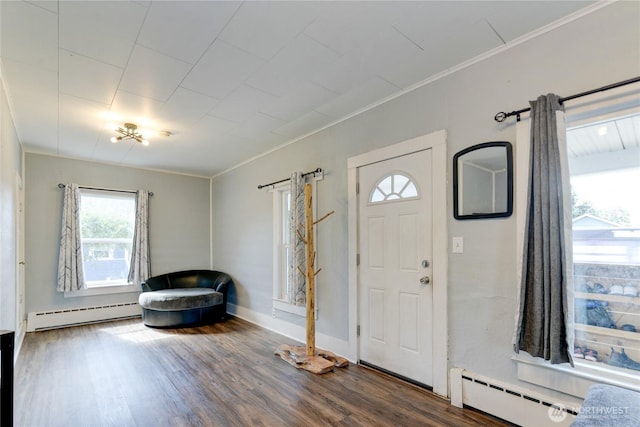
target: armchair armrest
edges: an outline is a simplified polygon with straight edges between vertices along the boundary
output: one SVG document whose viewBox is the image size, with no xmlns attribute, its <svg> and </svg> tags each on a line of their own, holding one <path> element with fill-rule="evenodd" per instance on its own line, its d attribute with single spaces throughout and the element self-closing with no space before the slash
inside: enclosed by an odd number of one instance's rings
<svg viewBox="0 0 640 427">
<path fill-rule="evenodd" d="M 142 292 L 146 292 L 153 291 L 170 288 L 170 284 L 166 275 L 159 275 L 161 276 L 150 277 L 145 281 L 141 283 Z"/>
<path fill-rule="evenodd" d="M 229 282 L 227 281 L 217 283 L 214 289 L 216 291 L 225 294 L 227 293 L 228 289 Z"/>
</svg>

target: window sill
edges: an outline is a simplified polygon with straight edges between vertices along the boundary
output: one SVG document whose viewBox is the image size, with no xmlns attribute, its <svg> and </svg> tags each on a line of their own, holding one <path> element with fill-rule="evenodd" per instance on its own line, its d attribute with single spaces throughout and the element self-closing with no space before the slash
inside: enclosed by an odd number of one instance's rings
<svg viewBox="0 0 640 427">
<path fill-rule="evenodd" d="M 640 385 L 638 381 L 638 375 L 633 373 L 615 369 L 609 369 L 605 366 L 600 366 L 579 360 L 574 360 L 575 368 L 567 364 L 559 365 L 553 365 L 522 352 L 512 357 L 517 363 L 517 373 L 518 379 L 560 392 L 581 398 L 585 397 L 588 387 L 593 383 L 599 383 L 613 385 L 640 392 Z"/>
<path fill-rule="evenodd" d="M 124 285 L 99 286 L 71 292 L 69 291 L 64 292 L 64 297 L 67 298 L 102 295 L 124 293 L 140 292 L 141 288 L 135 285 L 128 284 Z"/>
<path fill-rule="evenodd" d="M 290 304 L 283 300 L 277 299 L 273 299 L 273 309 L 279 311 L 285 312 L 296 315 L 302 317 L 306 317 L 306 306 L 297 306 Z M 318 309 L 316 306 L 315 313 L 315 318 L 318 319 Z"/>
</svg>

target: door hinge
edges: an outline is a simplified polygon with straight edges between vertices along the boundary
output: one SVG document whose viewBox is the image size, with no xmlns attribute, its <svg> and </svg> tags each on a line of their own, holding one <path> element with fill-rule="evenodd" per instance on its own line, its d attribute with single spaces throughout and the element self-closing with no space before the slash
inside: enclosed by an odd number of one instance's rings
<svg viewBox="0 0 640 427">
<path fill-rule="evenodd" d="M 360 334 L 360 325 L 357 325 L 357 335 L 359 338 Z"/>
<path fill-rule="evenodd" d="M 360 256 L 359 252 L 356 256 L 356 265 L 359 266 L 360 264 Z"/>
<path fill-rule="evenodd" d="M 356 185 L 356 194 L 359 194 L 359 182 L 357 182 Z"/>
</svg>

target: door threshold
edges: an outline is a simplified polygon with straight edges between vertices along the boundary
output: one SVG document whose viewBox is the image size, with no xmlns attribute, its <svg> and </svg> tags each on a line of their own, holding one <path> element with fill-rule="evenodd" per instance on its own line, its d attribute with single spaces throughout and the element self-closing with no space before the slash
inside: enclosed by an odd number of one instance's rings
<svg viewBox="0 0 640 427">
<path fill-rule="evenodd" d="M 367 362 L 363 360 L 359 360 L 358 364 L 362 366 L 379 372 L 384 374 L 401 380 L 415 386 L 429 391 L 433 391 L 433 387 L 415 380 L 380 367 L 376 365 Z"/>
</svg>

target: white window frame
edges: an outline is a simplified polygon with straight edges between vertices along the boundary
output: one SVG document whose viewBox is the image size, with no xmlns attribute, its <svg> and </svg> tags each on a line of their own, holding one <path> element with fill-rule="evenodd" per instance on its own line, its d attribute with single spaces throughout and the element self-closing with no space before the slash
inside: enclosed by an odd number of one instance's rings
<svg viewBox="0 0 640 427">
<path fill-rule="evenodd" d="M 282 297 L 287 279 L 287 269 L 285 253 L 285 245 L 282 240 L 284 221 L 284 205 L 285 195 L 290 193 L 290 181 L 272 186 L 271 190 L 273 197 L 273 295 L 272 301 L 273 303 L 273 317 L 277 317 L 278 312 L 283 312 L 303 317 L 306 317 L 306 306 L 298 306 L 289 303 Z M 312 184 L 312 207 L 314 219 L 317 216 L 317 187 L 316 182 L 323 179 L 324 173 L 320 172 L 315 174 L 315 176 L 307 181 Z M 318 319 L 318 299 L 316 298 L 315 318 Z M 317 240 L 314 240 L 316 255 L 317 258 Z"/>
<path fill-rule="evenodd" d="M 139 287 L 126 281 L 121 283 L 115 283 L 111 282 L 102 284 L 97 284 L 86 288 L 71 292 L 66 290 L 63 297 L 68 298 L 90 296 L 111 294 L 137 292 L 142 291 Z M 124 194 L 127 198 L 131 197 L 135 201 L 135 193 L 115 192 L 111 190 L 89 189 L 80 188 L 81 198 L 83 194 L 99 194 L 107 197 L 119 195 L 122 199 Z"/>
<path fill-rule="evenodd" d="M 564 365 L 552 365 L 548 362 L 531 356 L 521 351 L 511 358 L 517 362 L 517 373 L 518 379 L 584 399 L 589 386 L 594 383 L 604 383 L 640 391 L 637 376 L 602 366 L 594 366 L 574 359 L 574 368 Z M 640 99 L 637 95 L 639 85 L 636 84 L 581 98 L 565 104 L 567 129 L 591 122 L 602 121 L 616 117 L 640 113 Z M 516 134 L 515 157 L 516 171 L 515 176 L 515 207 L 517 236 L 516 261 L 518 272 L 522 271 L 523 244 L 528 187 L 530 122 L 528 114 L 523 114 L 521 122 L 517 124 Z M 520 284 L 518 280 L 516 292 L 520 292 Z"/>
</svg>

